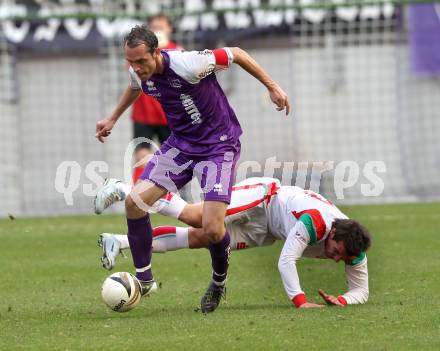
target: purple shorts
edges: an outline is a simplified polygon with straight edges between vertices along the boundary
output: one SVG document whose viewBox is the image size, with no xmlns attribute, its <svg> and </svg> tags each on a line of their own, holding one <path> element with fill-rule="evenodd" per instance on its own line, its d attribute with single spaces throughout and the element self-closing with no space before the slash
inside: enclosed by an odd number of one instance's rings
<svg viewBox="0 0 440 351">
<path fill-rule="evenodd" d="M 240 146 L 236 147 L 231 147 L 229 151 L 224 151 L 221 153 L 210 156 L 189 156 L 182 151 L 165 143 L 164 143 L 147 164 L 142 174 L 139 179 L 144 180 L 148 180 L 165 189 L 171 192 L 177 193 L 184 185 L 191 181 L 193 177 L 197 178 L 204 194 L 204 201 L 217 201 L 226 203 L 230 203 L 232 189 L 235 179 L 235 167 L 240 155 Z"/>
</svg>

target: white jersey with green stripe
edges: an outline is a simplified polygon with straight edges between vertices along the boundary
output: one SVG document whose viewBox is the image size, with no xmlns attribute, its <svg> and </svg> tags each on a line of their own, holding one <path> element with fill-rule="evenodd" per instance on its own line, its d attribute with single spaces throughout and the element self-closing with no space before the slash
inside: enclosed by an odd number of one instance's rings
<svg viewBox="0 0 440 351">
<path fill-rule="evenodd" d="M 338 218 L 344 219 L 349 218 L 339 210 L 336 206 L 319 194 L 294 186 L 283 186 L 277 191 L 277 195 L 273 197 L 267 206 L 267 213 L 270 233 L 281 240 L 285 240 L 298 220 L 304 221 L 308 230 L 311 244 L 322 241 L 324 241 L 331 229 L 333 221 Z"/>
<path fill-rule="evenodd" d="M 258 246 L 270 243 L 276 240 L 286 240 L 279 261 L 279 267 L 282 279 L 289 298 L 293 298 L 302 292 L 296 268 L 296 261 L 302 257 L 325 258 L 325 241 L 331 229 L 333 221 L 338 218 L 344 219 L 348 217 L 329 201 L 320 195 L 316 193 L 292 186 L 281 186 L 278 179 L 263 177 L 247 178 L 234 186 L 232 191 L 231 202 L 227 209 L 226 225 L 231 227 L 230 234 L 237 233 L 245 247 Z M 342 295 L 348 304 L 365 303 L 368 297 L 368 278 L 367 259 L 365 255 L 347 264 L 345 268 L 348 291 Z M 170 215 L 172 209 L 173 217 L 178 218 L 186 202 L 175 195 L 167 195 L 159 212 L 166 215 Z M 260 211 L 251 211 L 257 207 Z M 250 221 L 256 225 L 249 225 Z"/>
<path fill-rule="evenodd" d="M 329 201 L 319 194 L 293 186 L 282 186 L 270 200 L 266 207 L 269 231 L 274 237 L 286 241 L 282 250 L 278 264 L 284 286 L 289 298 L 293 300 L 298 294 L 304 294 L 301 288 L 295 262 L 302 257 L 325 258 L 325 241 L 332 227 L 334 219 L 344 219 L 349 218 Z M 342 296 L 348 304 L 366 303 L 369 294 L 367 260 L 366 254 L 362 255 L 350 263 L 346 263 L 345 268 L 348 290 Z"/>
</svg>

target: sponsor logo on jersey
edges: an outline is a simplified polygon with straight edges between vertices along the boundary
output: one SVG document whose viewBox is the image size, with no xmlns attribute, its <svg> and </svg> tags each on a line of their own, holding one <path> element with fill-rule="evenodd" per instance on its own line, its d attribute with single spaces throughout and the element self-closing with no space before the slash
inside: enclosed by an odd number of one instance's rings
<svg viewBox="0 0 440 351">
<path fill-rule="evenodd" d="M 205 78 L 207 76 L 213 72 L 215 68 L 215 64 L 210 64 L 204 71 L 198 74 L 198 78 L 201 79 Z M 213 55 L 213 54 L 212 50 L 205 49 L 207 50 L 199 51 L 198 50 L 198 54 L 201 55 L 205 56 L 209 56 Z"/>
<path fill-rule="evenodd" d="M 201 115 L 193 100 L 190 95 L 184 94 L 180 94 L 180 99 L 185 110 L 190 117 L 192 121 L 191 123 L 194 124 L 199 124 L 202 122 Z"/>
<path fill-rule="evenodd" d="M 200 73 L 199 73 L 198 77 L 199 79 L 203 79 L 204 78 L 210 74 L 214 71 L 215 65 L 210 65 L 206 70 Z"/>
<path fill-rule="evenodd" d="M 204 55 L 207 56 L 212 55 L 212 50 L 211 50 L 206 49 L 202 51 L 198 51 L 199 56 L 200 55 Z"/>
<path fill-rule="evenodd" d="M 153 82 L 149 80 L 146 82 L 147 88 L 149 91 L 153 91 L 157 90 L 155 86 L 154 87 L 154 82 Z"/>
<path fill-rule="evenodd" d="M 176 78 L 176 79 L 169 78 L 168 80 L 171 86 L 175 88 L 181 88 L 182 86 L 182 84 L 180 80 Z"/>
</svg>

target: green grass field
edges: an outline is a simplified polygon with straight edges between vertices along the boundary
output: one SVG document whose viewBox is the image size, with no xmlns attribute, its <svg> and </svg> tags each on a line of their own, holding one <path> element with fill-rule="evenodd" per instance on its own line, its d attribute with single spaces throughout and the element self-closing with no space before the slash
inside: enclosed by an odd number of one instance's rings
<svg viewBox="0 0 440 351">
<path fill-rule="evenodd" d="M 328 308 L 317 310 L 296 310 L 287 299 L 277 269 L 277 260 L 282 244 L 232 253 L 227 299 L 214 314 L 204 315 L 195 311 L 210 278 L 210 260 L 207 250 L 189 250 L 154 255 L 153 260 L 154 277 L 163 284 L 158 294 L 143 300 L 136 310 L 126 313 L 117 313 L 110 310 L 101 302 L 100 289 L 102 282 L 109 273 L 100 267 L 100 249 L 95 245 L 99 232 L 125 232 L 125 222 L 122 216 L 99 216 L 4 220 L 0 221 L 1 272 L 0 295 L 0 350 L 26 349 L 45 350 L 191 350 L 247 349 L 252 350 L 348 350 L 440 350 L 440 342 L 440 203 L 385 206 L 356 206 L 343 208 L 346 213 L 366 225 L 373 235 L 373 245 L 369 253 L 370 299 L 366 305 Z M 345 288 L 343 265 L 325 260 L 304 259 L 298 264 L 302 285 L 311 301 L 320 301 L 316 289 L 321 288 L 333 294 L 342 293 Z M 131 259 L 119 258 L 118 271 L 132 271 Z M 156 225 L 175 223 L 163 217 L 155 216 L 152 221 Z"/>
</svg>

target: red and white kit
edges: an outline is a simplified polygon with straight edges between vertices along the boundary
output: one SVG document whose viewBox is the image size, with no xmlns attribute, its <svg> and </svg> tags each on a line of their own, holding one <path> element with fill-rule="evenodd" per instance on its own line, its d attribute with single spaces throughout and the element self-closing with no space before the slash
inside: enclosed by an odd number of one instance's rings
<svg viewBox="0 0 440 351">
<path fill-rule="evenodd" d="M 297 307 L 307 301 L 304 293 L 301 288 L 296 265 L 297 260 L 303 257 L 326 259 L 325 252 L 325 241 L 331 229 L 333 221 L 338 218 L 344 219 L 348 218 L 335 205 L 317 193 L 293 186 L 282 186 L 277 179 L 269 178 L 249 178 L 233 187 L 231 202 L 228 208 L 225 223 L 231 237 L 231 249 L 241 249 L 272 244 L 277 240 L 286 240 L 279 259 L 279 268 L 285 289 L 289 297 Z M 363 254 L 353 261 L 344 263 L 348 290 L 337 298 L 344 304 L 357 304 L 366 302 L 369 294 L 367 260 L 367 255 Z M 182 200 L 181 204 L 174 207 L 172 216 L 178 218 L 186 203 Z M 164 206 L 165 214 L 171 215 Z"/>
</svg>

